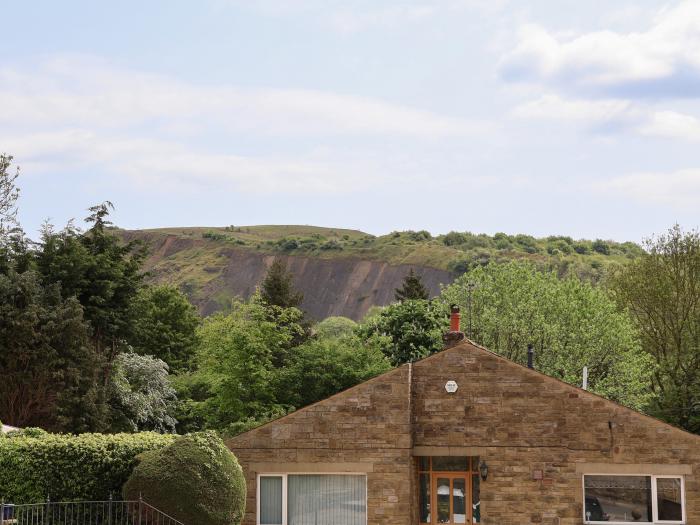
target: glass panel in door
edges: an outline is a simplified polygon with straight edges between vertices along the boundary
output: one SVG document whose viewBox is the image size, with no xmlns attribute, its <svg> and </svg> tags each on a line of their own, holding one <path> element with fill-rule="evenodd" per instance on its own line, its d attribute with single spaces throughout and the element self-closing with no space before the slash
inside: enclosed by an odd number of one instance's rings
<svg viewBox="0 0 700 525">
<path fill-rule="evenodd" d="M 454 478 L 452 481 L 452 500 L 453 502 L 452 507 L 453 519 L 452 523 L 457 524 L 463 524 L 467 523 L 467 498 L 466 500 L 467 492 L 467 485 L 466 478 Z"/>
<path fill-rule="evenodd" d="M 451 500 L 450 496 L 451 480 L 447 478 L 438 477 L 436 481 L 437 520 L 437 524 L 447 524 L 451 523 L 450 516 L 450 506 Z"/>
</svg>

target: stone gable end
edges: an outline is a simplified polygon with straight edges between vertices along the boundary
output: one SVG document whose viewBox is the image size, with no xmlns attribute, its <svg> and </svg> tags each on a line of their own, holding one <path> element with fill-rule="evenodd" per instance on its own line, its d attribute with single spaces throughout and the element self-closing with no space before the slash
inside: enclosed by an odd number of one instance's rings
<svg viewBox="0 0 700 525">
<path fill-rule="evenodd" d="M 612 474 L 683 475 L 685 482 L 687 524 L 700 524 L 700 437 L 691 434 L 520 365 L 466 341 L 414 364 L 403 366 L 336 395 L 227 441 L 243 466 L 248 484 L 248 505 L 244 525 L 256 524 L 256 486 L 258 473 L 355 473 L 367 475 L 367 525 L 416 525 L 418 521 L 418 456 L 477 456 L 487 464 L 489 473 L 480 490 L 481 523 L 491 525 L 524 525 L 532 523 L 556 525 L 579 525 L 583 523 L 583 474 Z M 457 384 L 457 390 L 444 388 L 450 380 Z"/>
</svg>

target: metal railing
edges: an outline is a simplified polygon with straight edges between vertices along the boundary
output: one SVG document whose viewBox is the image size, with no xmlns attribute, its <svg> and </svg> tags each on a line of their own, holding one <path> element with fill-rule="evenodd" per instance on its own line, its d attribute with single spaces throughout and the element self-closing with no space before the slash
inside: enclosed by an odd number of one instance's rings
<svg viewBox="0 0 700 525">
<path fill-rule="evenodd" d="M 185 525 L 176 519 L 150 505 L 141 499 L 134 501 L 118 501 L 110 499 L 106 501 L 52 502 L 48 500 L 43 503 L 12 505 L 4 502 L 0 503 L 0 525 Z"/>
</svg>

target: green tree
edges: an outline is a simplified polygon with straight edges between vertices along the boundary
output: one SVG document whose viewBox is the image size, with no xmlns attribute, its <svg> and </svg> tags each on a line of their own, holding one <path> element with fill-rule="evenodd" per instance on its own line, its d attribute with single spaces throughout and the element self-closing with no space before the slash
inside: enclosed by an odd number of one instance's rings
<svg viewBox="0 0 700 525">
<path fill-rule="evenodd" d="M 309 340 L 301 346 L 295 348 L 287 364 L 278 374 L 278 401 L 283 404 L 299 408 L 326 398 L 345 389 L 349 388 L 390 369 L 391 365 L 382 351 L 379 338 L 363 341 L 355 335 L 342 335 L 337 337 L 332 336 Z"/>
<path fill-rule="evenodd" d="M 89 328 L 83 317 L 82 307 L 74 298 L 62 299 L 57 285 L 42 286 L 39 275 L 34 272 L 17 273 L 11 270 L 7 275 L 0 275 L 0 366 L 3 375 L 0 381 L 0 411 L 7 423 L 17 426 L 42 426 L 50 429 L 77 432 L 101 427 L 103 412 L 100 408 L 94 386 L 100 362 L 89 343 Z"/>
<path fill-rule="evenodd" d="M 64 297 L 76 296 L 83 308 L 85 317 L 90 323 L 92 329 L 91 338 L 97 352 L 105 358 L 105 362 L 109 364 L 132 334 L 133 312 L 132 304 L 143 283 L 142 263 L 145 253 L 137 243 L 122 243 L 119 238 L 110 231 L 108 216 L 113 204 L 106 202 L 88 209 L 91 213 L 85 220 L 93 226 L 83 234 L 70 223 L 63 231 L 56 233 L 49 227 L 44 228 L 36 255 L 38 268 L 46 284 L 59 284 Z M 109 370 L 107 366 L 104 381 L 108 382 Z"/>
<path fill-rule="evenodd" d="M 358 324 L 354 321 L 346 317 L 338 316 L 331 316 L 318 323 L 315 327 L 315 334 L 319 339 L 336 338 L 343 336 L 348 336 L 353 334 L 357 328 Z"/>
<path fill-rule="evenodd" d="M 172 372 L 178 372 L 190 368 L 196 348 L 196 332 L 200 319 L 194 307 L 177 288 L 166 285 L 142 288 L 133 302 L 133 320 L 129 342 L 136 352 L 143 355 L 151 355 L 166 362 Z"/>
<path fill-rule="evenodd" d="M 365 318 L 358 329 L 358 333 L 363 340 L 367 341 L 376 336 L 382 337 L 381 347 L 383 351 L 393 365 L 397 365 L 418 360 L 443 348 L 442 336 L 448 328 L 448 321 L 445 308 L 440 304 L 424 300 L 407 300 L 401 303 L 392 304 Z"/>
<path fill-rule="evenodd" d="M 534 344 L 536 369 L 570 383 L 580 385 L 583 367 L 589 367 L 589 389 L 640 410 L 648 402 L 648 380 L 651 363 L 641 351 L 635 328 L 628 315 L 620 311 L 603 290 L 574 278 L 559 279 L 554 272 L 540 272 L 531 264 L 520 261 L 474 269 L 443 290 L 441 297 L 445 304 L 458 304 L 468 316 L 468 301 L 470 286 L 472 290 L 472 313 L 473 339 L 488 348 L 520 363 L 526 363 L 527 345 Z"/>
<path fill-rule="evenodd" d="M 115 358 L 110 383 L 109 397 L 112 408 L 112 430 L 116 432 L 133 432 L 149 430 L 165 433 L 174 432 L 177 421 L 172 415 L 177 401 L 176 393 L 170 382 L 167 363 L 152 356 L 130 353 L 121 353 Z"/>
<path fill-rule="evenodd" d="M 283 260 L 279 258 L 275 258 L 266 275 L 261 285 L 260 292 L 262 300 L 268 305 L 272 305 L 284 308 L 299 307 L 303 300 L 303 294 L 295 290 L 292 280 L 292 275 L 287 270 Z"/>
<path fill-rule="evenodd" d="M 5 239 L 9 232 L 18 226 L 17 221 L 17 201 L 19 197 L 19 190 L 16 185 L 16 180 L 19 175 L 19 168 L 12 172 L 10 168 L 12 163 L 13 157 L 5 154 L 0 154 L 0 239 Z"/>
<path fill-rule="evenodd" d="M 412 267 L 404 278 L 402 285 L 402 287 L 395 289 L 395 298 L 398 301 L 413 300 L 425 300 L 429 299 L 429 292 L 422 282 L 421 277 L 414 272 Z"/>
<path fill-rule="evenodd" d="M 200 404 L 199 408 L 208 418 L 206 425 L 215 428 L 224 428 L 229 424 L 249 418 L 258 418 L 280 407 L 275 392 L 272 386 L 277 368 L 274 363 L 285 361 L 275 357 L 289 352 L 289 343 L 302 329 L 298 322 L 301 318 L 301 312 L 295 308 L 283 309 L 266 305 L 254 298 L 246 302 L 234 302 L 230 314 L 216 314 L 206 319 L 199 330 L 199 345 L 197 355 L 198 370 L 196 376 L 210 385 L 211 396 Z M 269 312 L 270 308 L 278 309 L 272 322 Z"/>
<path fill-rule="evenodd" d="M 629 312 L 635 321 L 642 340 L 641 348 L 651 357 L 655 365 L 651 383 L 655 397 L 649 411 L 665 420 L 696 433 L 700 432 L 700 233 L 696 231 L 685 232 L 676 224 L 665 234 L 648 240 L 645 244 L 648 253 L 616 271 L 610 281 L 610 287 L 619 304 Z"/>
</svg>

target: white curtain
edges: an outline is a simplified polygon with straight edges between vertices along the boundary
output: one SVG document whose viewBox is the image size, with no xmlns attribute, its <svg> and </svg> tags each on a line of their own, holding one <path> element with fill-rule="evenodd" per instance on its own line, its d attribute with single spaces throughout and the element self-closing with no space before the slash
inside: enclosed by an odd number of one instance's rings
<svg viewBox="0 0 700 525">
<path fill-rule="evenodd" d="M 362 475 L 288 475 L 288 525 L 366 525 L 366 477 Z"/>
<path fill-rule="evenodd" d="M 260 521 L 261 525 L 282 525 L 282 497 L 283 481 L 281 476 L 271 477 L 273 476 L 263 476 L 259 478 L 260 486 Z"/>
</svg>

